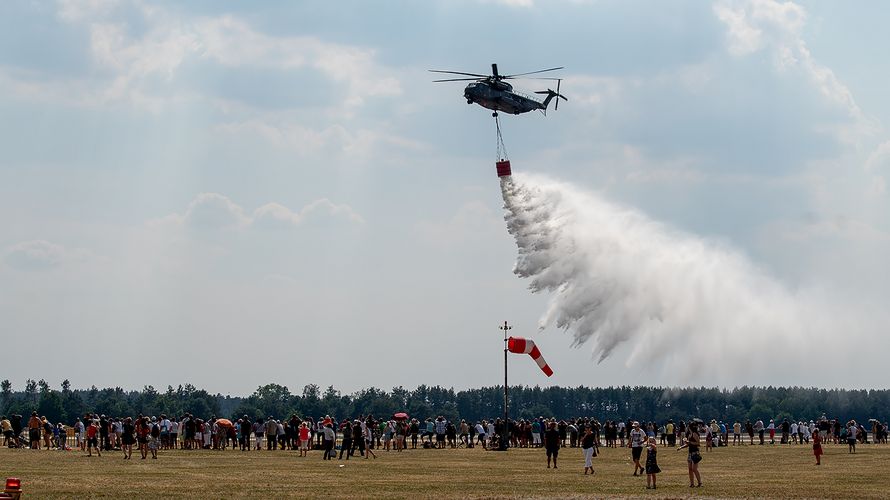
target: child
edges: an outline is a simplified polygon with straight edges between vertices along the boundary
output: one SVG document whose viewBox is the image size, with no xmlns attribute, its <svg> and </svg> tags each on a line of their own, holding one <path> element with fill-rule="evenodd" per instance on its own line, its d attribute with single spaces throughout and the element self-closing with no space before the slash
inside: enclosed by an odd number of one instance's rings
<svg viewBox="0 0 890 500">
<path fill-rule="evenodd" d="M 65 451 L 68 449 L 67 444 L 67 431 L 62 423 L 58 423 L 57 426 L 56 431 L 58 434 L 57 441 L 59 451 Z"/>
<path fill-rule="evenodd" d="M 816 465 L 821 465 L 821 457 L 823 453 L 822 449 L 821 444 L 822 439 L 818 427 L 813 432 L 812 436 L 813 446 L 813 452 L 816 459 Z"/>
<path fill-rule="evenodd" d="M 101 457 L 101 453 L 99 448 L 98 439 L 98 434 L 99 428 L 97 420 L 91 420 L 89 427 L 87 429 L 87 448 L 88 456 L 92 456 L 92 449 L 95 448 L 98 456 Z"/>
<path fill-rule="evenodd" d="M 656 489 L 656 474 L 662 472 L 657 463 L 657 451 L 656 440 L 654 437 L 650 437 L 648 441 L 646 462 L 645 467 L 647 475 L 647 489 Z"/>
<path fill-rule="evenodd" d="M 299 429 L 299 437 L 300 443 L 299 447 L 300 451 L 300 456 L 308 456 L 308 449 L 310 438 L 310 433 L 306 422 L 301 422 Z"/>
</svg>

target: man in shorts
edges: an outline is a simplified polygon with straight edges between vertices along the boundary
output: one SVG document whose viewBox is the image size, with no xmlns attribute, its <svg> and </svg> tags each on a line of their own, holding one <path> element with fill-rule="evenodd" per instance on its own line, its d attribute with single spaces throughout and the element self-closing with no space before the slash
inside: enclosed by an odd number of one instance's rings
<svg viewBox="0 0 890 500">
<path fill-rule="evenodd" d="M 93 419 L 87 429 L 87 448 L 88 456 L 92 457 L 92 449 L 95 448 L 97 453 L 97 455 L 101 457 L 101 452 L 99 446 L 99 421 Z"/>
<path fill-rule="evenodd" d="M 630 447 L 632 451 L 632 458 L 635 468 L 633 476 L 641 475 L 645 472 L 645 468 L 640 464 L 640 460 L 645 442 L 648 440 L 646 434 L 640 427 L 639 422 L 634 421 L 628 436 L 628 447 Z"/>
<path fill-rule="evenodd" d="M 557 460 L 561 442 L 560 441 L 559 431 L 557 430 L 555 421 L 552 421 L 548 424 L 547 429 L 544 433 L 544 447 L 546 451 L 547 459 L 547 468 L 550 468 L 551 458 L 553 463 L 553 469 L 557 468 Z"/>
<path fill-rule="evenodd" d="M 0 419 L 0 428 L 2 431 L 4 438 L 3 445 L 7 447 L 14 447 L 13 445 L 14 441 L 11 421 L 5 416 L 1 416 Z"/>
<path fill-rule="evenodd" d="M 443 449 L 445 448 L 445 436 L 447 424 L 443 416 L 438 416 L 435 422 L 436 442 L 436 447 Z"/>
<path fill-rule="evenodd" d="M 38 416 L 36 411 L 33 411 L 28 423 L 29 439 L 29 445 L 30 449 L 40 449 L 40 429 L 42 425 L 42 422 Z"/>
</svg>

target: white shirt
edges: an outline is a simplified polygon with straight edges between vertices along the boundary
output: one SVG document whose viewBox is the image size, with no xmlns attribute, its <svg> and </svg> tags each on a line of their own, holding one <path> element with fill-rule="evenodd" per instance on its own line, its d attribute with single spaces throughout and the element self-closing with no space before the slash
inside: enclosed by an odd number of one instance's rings
<svg viewBox="0 0 890 500">
<path fill-rule="evenodd" d="M 481 423 L 477 423 L 475 426 L 475 427 L 477 434 L 485 434 L 485 431 Z"/>
<path fill-rule="evenodd" d="M 631 443 L 632 447 L 643 447 L 643 440 L 646 436 L 645 432 L 638 428 L 635 428 L 630 431 L 630 435 Z"/>
</svg>

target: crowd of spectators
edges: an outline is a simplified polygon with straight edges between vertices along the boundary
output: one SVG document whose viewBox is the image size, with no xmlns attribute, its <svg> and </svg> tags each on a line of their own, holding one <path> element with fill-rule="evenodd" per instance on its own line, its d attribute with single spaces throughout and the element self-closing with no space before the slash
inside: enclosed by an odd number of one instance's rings
<svg viewBox="0 0 890 500">
<path fill-rule="evenodd" d="M 87 414 L 70 425 L 49 422 L 34 411 L 28 419 L 18 415 L 0 417 L 5 446 L 17 448 L 69 450 L 81 450 L 87 453 L 120 450 L 128 460 L 135 445 L 143 459 L 156 458 L 159 450 L 197 450 L 201 449 L 251 451 L 294 450 L 307 457 L 309 450 L 324 450 L 323 458 L 348 459 L 352 456 L 375 457 L 373 450 L 401 452 L 406 449 L 480 448 L 489 449 L 544 447 L 548 430 L 550 447 L 581 447 L 588 429 L 595 447 L 641 447 L 644 441 L 633 435 L 635 428 L 643 438 L 659 440 L 661 445 L 672 447 L 684 444 L 689 426 L 687 421 L 645 422 L 606 420 L 601 422 L 594 418 L 507 420 L 506 424 L 499 418 L 469 422 L 465 420 L 452 421 L 442 416 L 420 419 L 406 417 L 378 419 L 370 415 L 349 419 L 336 419 L 329 415 L 319 418 L 292 415 L 288 418 L 250 418 L 246 415 L 233 420 L 211 417 L 204 419 L 188 414 L 173 418 L 166 415 L 125 417 Z M 768 420 L 724 422 L 714 419 L 696 426 L 705 451 L 722 446 L 794 444 L 809 444 L 815 431 L 819 429 L 820 443 L 845 444 L 853 454 L 856 444 L 887 443 L 888 424 L 873 419 L 867 424 L 823 417 L 810 421 Z M 639 455 L 635 455 L 635 474 L 641 466 Z"/>
</svg>

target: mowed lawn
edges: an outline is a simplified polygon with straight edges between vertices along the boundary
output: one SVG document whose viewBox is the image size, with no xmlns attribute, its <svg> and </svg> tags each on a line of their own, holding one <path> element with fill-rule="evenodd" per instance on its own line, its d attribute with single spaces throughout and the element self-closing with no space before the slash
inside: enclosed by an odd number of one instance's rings
<svg viewBox="0 0 890 500">
<path fill-rule="evenodd" d="M 140 460 L 138 454 L 126 462 L 120 452 L 103 453 L 103 457 L 86 458 L 82 452 L 0 449 L 0 476 L 18 476 L 23 482 L 26 498 L 76 498 L 99 497 L 128 498 L 236 498 L 243 497 L 266 498 L 304 497 L 313 498 L 390 498 L 473 497 L 496 498 L 539 497 L 569 498 L 594 497 L 664 497 L 871 498 L 890 498 L 890 484 L 884 478 L 890 467 L 890 445 L 861 445 L 855 455 L 848 454 L 846 446 L 827 445 L 822 466 L 815 466 L 809 445 L 723 447 L 706 453 L 700 466 L 704 487 L 692 489 L 688 487 L 685 451 L 659 447 L 659 462 L 663 472 L 658 475 L 658 490 L 646 490 L 644 477 L 633 477 L 629 449 L 604 449 L 595 460 L 596 475 L 582 476 L 583 460 L 580 449 L 563 448 L 558 470 L 548 469 L 542 449 L 516 449 L 505 452 L 488 452 L 481 449 L 407 450 L 401 453 L 377 451 L 378 458 L 323 461 L 318 450 L 303 458 L 290 451 L 161 451 L 158 460 Z"/>
</svg>

